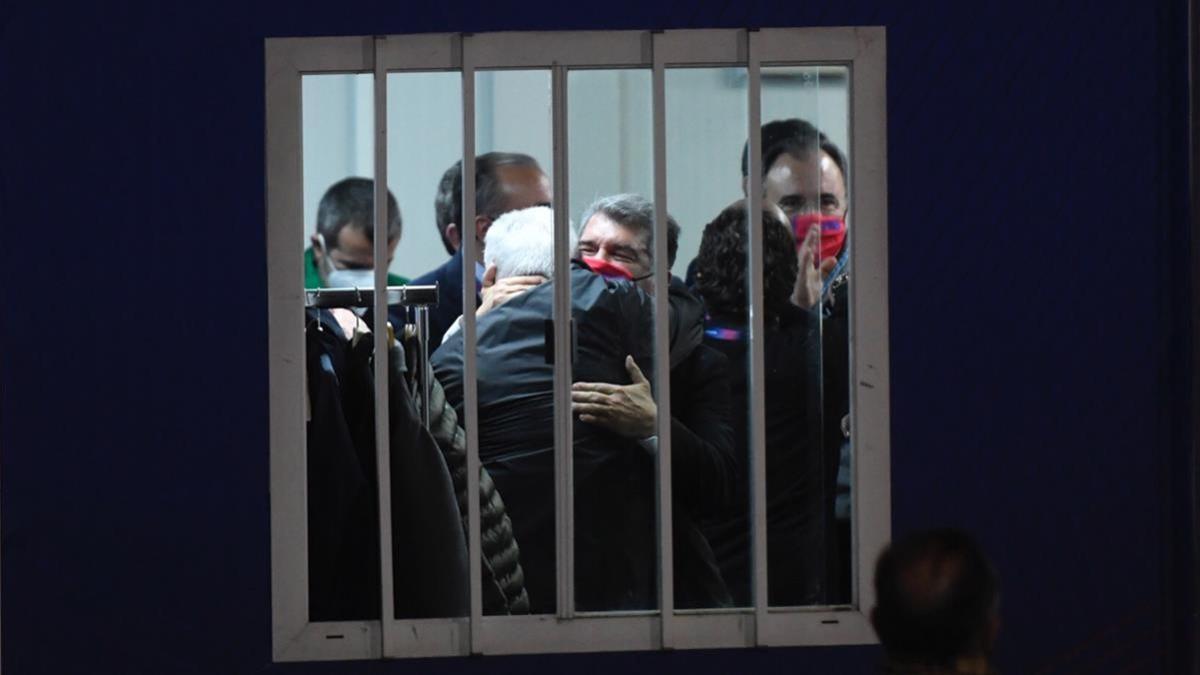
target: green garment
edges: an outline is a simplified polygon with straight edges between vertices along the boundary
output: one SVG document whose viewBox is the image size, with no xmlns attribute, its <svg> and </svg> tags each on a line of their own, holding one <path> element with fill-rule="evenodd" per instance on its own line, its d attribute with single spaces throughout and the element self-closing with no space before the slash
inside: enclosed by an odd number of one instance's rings
<svg viewBox="0 0 1200 675">
<path fill-rule="evenodd" d="M 315 261 L 312 248 L 310 247 L 305 250 L 304 256 L 305 274 L 305 289 L 323 288 L 324 286 Z M 407 285 L 410 281 L 410 279 L 390 273 L 387 276 L 387 282 L 388 286 L 396 286 Z"/>
</svg>

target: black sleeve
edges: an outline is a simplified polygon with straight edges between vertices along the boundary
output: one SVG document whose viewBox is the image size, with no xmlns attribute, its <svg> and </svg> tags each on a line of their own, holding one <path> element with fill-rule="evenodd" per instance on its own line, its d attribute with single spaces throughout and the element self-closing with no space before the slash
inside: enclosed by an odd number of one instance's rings
<svg viewBox="0 0 1200 675">
<path fill-rule="evenodd" d="M 730 396 L 727 357 L 702 343 L 672 372 L 671 405 L 672 488 L 676 499 L 695 516 L 706 516 L 722 512 L 727 508 L 733 493 L 734 467 L 733 436 L 730 420 Z"/>
</svg>

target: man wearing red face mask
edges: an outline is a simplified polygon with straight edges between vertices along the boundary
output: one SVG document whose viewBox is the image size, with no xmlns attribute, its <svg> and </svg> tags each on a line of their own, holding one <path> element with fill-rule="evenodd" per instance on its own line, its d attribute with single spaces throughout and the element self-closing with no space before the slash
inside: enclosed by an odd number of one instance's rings
<svg viewBox="0 0 1200 675">
<path fill-rule="evenodd" d="M 811 267 L 801 251 L 801 267 L 810 274 L 818 269 L 822 283 L 819 296 L 803 292 L 804 285 L 798 284 L 793 303 L 820 310 L 822 343 L 822 441 L 827 459 L 825 483 L 831 536 L 828 541 L 829 603 L 849 602 L 850 528 L 850 495 L 848 419 L 849 405 L 848 293 L 850 280 L 848 237 L 847 161 L 844 154 L 826 135 L 804 120 L 789 119 L 772 121 L 762 127 L 763 177 L 764 201 L 777 203 L 789 220 L 797 241 L 816 230 L 820 239 L 820 256 Z M 743 191 L 748 187 L 748 147 L 742 157 Z"/>
<path fill-rule="evenodd" d="M 804 120 L 790 119 L 771 122 L 763 126 L 762 135 L 764 201 L 777 204 L 788 218 L 798 245 L 815 227 L 820 237 L 820 256 L 815 262 L 824 282 L 821 299 L 827 302 L 834 301 L 833 291 L 847 280 L 847 215 L 848 209 L 845 155 L 827 136 Z M 748 147 L 744 147 L 742 160 L 743 194 L 748 188 Z M 801 305 L 814 306 L 819 298 L 808 298 L 798 293 L 794 300 Z"/>
<path fill-rule="evenodd" d="M 694 520 L 721 512 L 730 504 L 734 468 L 732 429 L 730 424 L 728 366 L 724 355 L 703 343 L 703 303 L 687 289 L 681 279 L 671 276 L 668 286 L 670 336 L 672 471 L 675 501 L 674 512 L 676 597 L 679 608 L 725 606 L 732 602 L 709 545 Z M 626 194 L 600 198 L 584 212 L 577 251 L 585 264 L 593 271 L 608 278 L 632 282 L 648 295 L 654 292 L 653 204 L 639 195 Z M 630 357 L 626 363 L 631 383 L 577 382 L 572 387 L 572 406 L 582 422 L 602 427 L 639 442 L 650 453 L 656 452 L 655 428 L 658 412 L 649 380 Z M 673 264 L 678 245 L 679 224 L 668 218 L 668 268 Z"/>
<path fill-rule="evenodd" d="M 572 374 L 580 381 L 571 394 L 579 418 L 573 430 L 576 608 L 582 611 L 646 610 L 657 606 L 654 523 L 654 464 L 656 407 L 647 373 L 653 373 L 653 303 L 646 291 L 653 258 L 650 236 L 654 208 L 640 196 L 622 196 L 601 201 L 587 217 L 580 248 L 587 262 L 574 262 L 569 273 L 573 321 Z M 554 280 L 513 293 L 478 316 L 476 352 L 480 459 L 505 499 L 520 553 L 532 614 L 553 613 L 557 604 L 554 469 L 554 365 L 545 327 L 553 315 Z M 692 515 L 726 507 L 733 444 L 728 421 L 728 388 L 723 355 L 701 344 L 703 312 L 699 302 L 676 279 L 671 292 L 674 513 L 676 600 L 679 607 L 728 606 L 731 599 L 709 547 Z M 488 232 L 485 257 L 494 288 L 508 279 L 552 276 L 552 213 L 537 207 L 501 216 Z M 430 360 L 450 404 L 460 413 L 464 402 L 465 352 L 461 332 L 452 332 Z M 678 226 L 666 245 L 669 253 L 676 248 Z"/>
</svg>

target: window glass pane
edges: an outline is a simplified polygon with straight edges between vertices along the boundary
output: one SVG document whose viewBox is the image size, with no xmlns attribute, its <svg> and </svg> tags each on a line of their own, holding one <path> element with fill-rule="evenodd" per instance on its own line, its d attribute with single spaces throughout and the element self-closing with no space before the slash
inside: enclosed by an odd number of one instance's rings
<svg viewBox="0 0 1200 675">
<path fill-rule="evenodd" d="M 388 314 L 399 343 L 391 349 L 393 379 L 401 384 L 390 389 L 391 482 L 396 618 L 433 618 L 465 616 L 469 611 L 469 562 L 466 537 L 467 476 L 465 443 L 458 412 L 446 402 L 445 391 L 430 379 L 428 429 L 422 420 L 425 404 L 422 378 L 429 376 L 421 343 L 413 337 L 422 310 L 435 317 L 441 306 L 426 309 L 395 307 Z M 447 262 L 448 254 L 443 244 L 436 209 L 438 190 L 443 173 L 461 157 L 462 140 L 461 107 L 461 74 L 436 72 L 428 73 L 388 73 L 388 180 L 391 191 L 399 198 L 405 213 L 403 236 L 394 252 L 388 285 L 401 285 Z"/>
<path fill-rule="evenodd" d="M 443 240 L 442 232 L 446 211 L 439 212 L 439 185 L 447 169 L 462 159 L 462 75 L 456 72 L 412 72 L 388 74 L 388 183 L 403 209 L 404 223 L 402 243 L 395 252 L 389 271 L 404 278 L 414 279 L 442 265 L 453 253 L 454 247 Z"/>
<path fill-rule="evenodd" d="M 766 397 L 769 603 L 775 606 L 849 603 L 849 466 L 848 411 L 848 288 L 847 203 L 848 73 L 844 67 L 764 67 L 762 98 L 764 193 L 765 209 L 781 214 L 796 243 L 788 247 L 784 238 L 769 235 L 778 229 L 764 217 L 764 250 Z M 783 288 L 792 277 L 796 279 L 790 305 L 783 302 Z"/>
<path fill-rule="evenodd" d="M 573 70 L 568 77 L 568 126 L 570 209 L 579 230 L 578 261 L 573 268 L 573 312 L 576 347 L 573 368 L 576 608 L 580 611 L 649 610 L 658 606 L 656 466 L 658 405 L 656 397 L 653 310 L 655 254 L 668 250 L 654 238 L 651 76 L 649 70 Z"/>
<path fill-rule="evenodd" d="M 696 272 L 699 252 L 706 229 L 730 205 L 743 210 L 739 159 L 747 125 L 747 84 L 745 68 L 669 68 L 665 77 L 668 190 L 668 208 L 682 227 L 676 272 L 687 281 L 689 301 L 677 303 L 681 321 L 678 351 L 672 353 L 672 395 L 676 560 L 675 594 L 677 609 L 746 606 L 749 596 L 749 464 L 745 393 L 747 365 L 744 341 L 715 341 L 706 336 L 713 323 Z M 707 274 L 730 304 L 744 307 L 747 301 L 744 283 L 730 274 L 734 267 L 729 260 L 722 260 L 721 276 Z"/>
<path fill-rule="evenodd" d="M 346 306 L 305 309 L 307 411 L 306 430 L 309 620 L 314 621 L 379 619 L 380 567 L 374 412 L 375 389 L 369 321 Z M 302 79 L 305 248 L 295 253 L 304 266 L 306 288 L 371 287 L 373 215 L 373 81 L 370 75 L 309 75 Z"/>
<path fill-rule="evenodd" d="M 552 307 L 553 226 L 551 173 L 550 72 L 544 71 L 484 71 L 476 74 L 476 217 L 472 224 L 460 228 L 461 211 L 454 207 L 452 243 L 457 246 L 466 237 L 477 237 L 482 255 L 479 260 L 463 261 L 461 248 L 443 268 L 446 307 L 438 307 L 445 336 L 433 359 L 435 371 L 461 421 L 464 407 L 463 335 L 455 321 L 465 307 L 477 310 L 478 437 L 483 473 L 481 477 L 481 525 L 485 571 L 483 603 L 486 614 L 554 613 L 556 596 L 554 420 L 552 342 L 547 329 Z M 474 270 L 481 298 L 464 298 L 461 282 L 463 264 Z M 451 174 L 443 184 L 452 187 L 442 201 L 454 206 L 462 177 Z"/>
<path fill-rule="evenodd" d="M 296 371 L 298 334 L 272 333 L 272 387 L 297 394 L 274 402 L 272 464 L 273 549 L 293 552 L 276 565 L 277 660 L 379 656 L 378 628 L 331 625 L 380 619 L 380 487 L 389 490 L 395 613 L 384 656 L 464 652 L 471 585 L 465 433 L 479 434 L 482 604 L 485 615 L 539 614 L 537 624 L 583 649 L 652 648 L 664 570 L 658 568 L 660 424 L 670 426 L 673 582 L 677 648 L 696 646 L 697 636 L 748 646 L 755 638 L 738 629 L 753 599 L 754 575 L 770 573 L 764 601 L 773 609 L 758 636 L 803 635 L 829 613 L 780 609 L 852 603 L 855 538 L 872 551 L 886 538 L 886 504 L 870 497 L 887 474 L 874 459 L 855 471 L 850 430 L 849 254 L 854 233 L 860 266 L 879 254 L 869 228 L 881 225 L 872 200 L 855 203 L 868 228 L 855 231 L 850 205 L 849 66 L 800 64 L 781 36 L 764 34 L 761 80 L 762 214 L 748 213 L 746 164 L 749 80 L 746 67 L 684 66 L 707 33 L 668 36 L 664 133 L 666 237 L 655 237 L 653 71 L 612 65 L 508 69 L 517 41 L 536 40 L 552 64 L 560 48 L 589 50 L 578 35 L 427 36 L 429 66 L 451 70 L 387 74 L 387 148 L 375 148 L 374 73 L 345 73 L 371 60 L 361 38 L 268 46 L 271 142 L 269 239 L 289 249 L 281 258 L 302 266 L 304 294 L 277 287 L 277 251 L 270 251 L 272 309 L 298 329 L 296 294 L 306 299 L 304 371 Z M 437 305 L 395 304 L 388 308 L 390 374 L 377 382 L 372 294 L 375 265 L 385 265 L 390 286 L 438 286 Z M 478 217 L 462 222 L 463 80 L 446 48 L 464 48 L 474 64 L 475 192 L 464 197 Z M 545 644 L 525 621 L 501 620 L 470 641 L 484 652 L 535 651 Z M 859 334 L 886 334 L 886 314 L 867 306 L 887 294 L 884 286 L 860 293 Z M 866 136 L 882 128 L 875 79 L 866 77 L 857 91 Z M 387 222 L 375 224 L 373 178 L 380 149 L 387 160 Z M 387 391 L 390 447 L 376 448 L 376 401 Z M 655 335 L 656 281 L 667 285 L 668 335 Z M 472 310 L 479 329 L 468 374 L 460 322 Z M 554 282 L 555 238 L 570 256 L 570 290 Z M 854 440 L 886 453 L 886 426 L 867 424 Z M 611 55 L 623 63 L 639 44 L 628 34 L 613 36 Z M 869 76 L 880 53 L 867 49 L 842 53 Z M 477 429 L 464 428 L 467 383 L 478 391 Z M 754 539 L 752 493 L 766 499 L 763 540 Z M 670 419 L 666 416 L 655 364 L 670 372 Z M 860 406 L 886 412 L 886 403 L 860 382 Z M 553 182 L 557 132 L 565 134 L 562 183 Z M 837 642 L 867 638 L 863 628 L 828 627 Z M 751 452 L 762 442 L 764 484 L 754 485 Z M 815 38 L 838 51 L 850 29 Z M 478 297 L 463 297 L 462 270 L 475 277 Z M 555 119 L 554 86 L 562 86 L 564 118 Z M 300 134 L 295 130 L 295 79 L 300 78 Z M 555 290 L 570 301 L 569 318 L 556 311 Z M 671 279 L 654 279 L 655 261 L 668 263 Z M 304 441 L 298 435 L 301 386 L 305 397 Z M 386 456 L 392 470 L 381 487 L 377 468 Z M 479 260 L 463 260 L 464 241 L 479 249 Z M 389 58 L 423 47 L 407 39 Z M 556 622 L 559 609 L 580 616 Z"/>
</svg>

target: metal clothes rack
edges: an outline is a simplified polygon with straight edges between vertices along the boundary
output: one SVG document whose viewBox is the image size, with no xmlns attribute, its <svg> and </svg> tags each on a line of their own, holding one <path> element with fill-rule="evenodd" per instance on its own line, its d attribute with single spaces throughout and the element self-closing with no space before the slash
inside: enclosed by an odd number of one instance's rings
<svg viewBox="0 0 1200 675">
<path fill-rule="evenodd" d="M 429 309 L 439 303 L 439 286 L 435 285 L 422 285 L 390 286 L 386 289 L 387 305 L 403 305 L 413 310 L 419 346 L 418 363 L 420 396 L 420 412 L 423 425 L 428 429 L 430 422 L 430 392 L 432 372 L 429 366 Z M 374 288 L 365 289 L 341 287 L 341 288 L 305 289 L 305 306 L 319 308 L 373 307 L 374 303 Z"/>
</svg>

